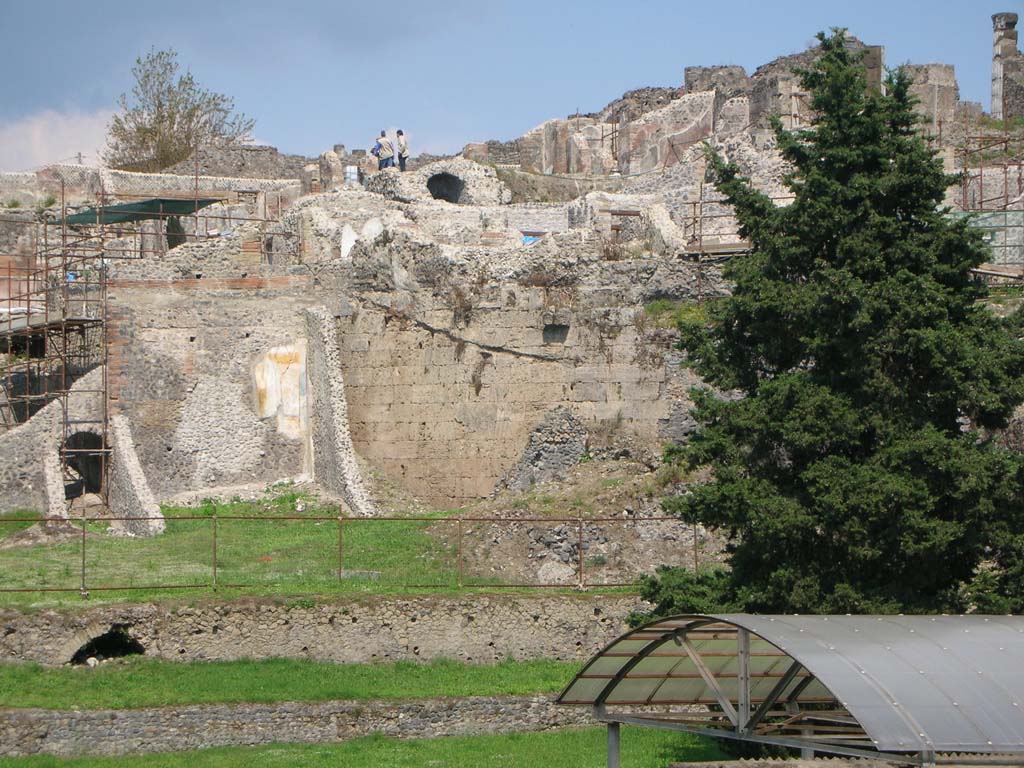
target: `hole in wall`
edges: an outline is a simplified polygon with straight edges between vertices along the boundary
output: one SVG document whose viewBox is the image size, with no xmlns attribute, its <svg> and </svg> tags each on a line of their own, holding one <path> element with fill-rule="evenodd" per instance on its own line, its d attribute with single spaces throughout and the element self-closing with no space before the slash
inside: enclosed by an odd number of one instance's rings
<svg viewBox="0 0 1024 768">
<path fill-rule="evenodd" d="M 17 336 L 10 338 L 0 339 L 0 353 L 20 355 L 30 358 L 36 359 L 45 357 L 46 353 L 45 344 L 45 338 L 43 334 L 33 334 L 27 337 Z"/>
<path fill-rule="evenodd" d="M 543 344 L 564 344 L 566 340 L 570 329 L 570 325 L 558 324 L 546 324 L 543 329 Z"/>
<path fill-rule="evenodd" d="M 141 655 L 145 653 L 144 646 L 128 634 L 128 626 L 121 624 L 113 624 L 109 631 L 90 640 L 78 649 L 72 657 L 71 663 L 75 665 L 86 664 L 88 658 L 94 658 L 99 661 L 106 659 L 123 657 L 133 655 Z"/>
<path fill-rule="evenodd" d="M 465 182 L 455 175 L 445 172 L 432 175 L 427 181 L 427 188 L 433 198 L 453 203 L 460 203 L 465 187 Z"/>
<path fill-rule="evenodd" d="M 87 493 L 100 493 L 103 484 L 104 444 L 101 436 L 88 432 L 81 432 L 70 435 L 64 444 L 67 465 L 76 476 L 65 483 L 65 499 L 77 498 Z"/>
<path fill-rule="evenodd" d="M 179 217 L 175 216 L 167 217 L 165 228 L 167 245 L 168 250 L 175 248 L 187 242 L 188 237 L 185 232 Z"/>
</svg>

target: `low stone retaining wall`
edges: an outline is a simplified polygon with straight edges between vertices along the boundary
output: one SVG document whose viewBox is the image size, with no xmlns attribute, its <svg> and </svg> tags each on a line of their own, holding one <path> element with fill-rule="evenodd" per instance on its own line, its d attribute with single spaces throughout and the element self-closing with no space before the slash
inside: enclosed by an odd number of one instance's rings
<svg viewBox="0 0 1024 768">
<path fill-rule="evenodd" d="M 520 596 L 475 594 L 462 596 L 382 597 L 316 603 L 307 600 L 285 603 L 262 599 L 192 605 L 116 605 L 58 611 L 25 612 L 0 608 L 0 661 L 30 661 L 48 665 L 67 664 L 82 645 L 116 627 L 143 646 L 147 656 L 182 661 L 280 657 L 307 658 L 338 663 L 360 663 L 447 658 L 474 663 L 491 663 L 509 658 L 584 661 L 626 630 L 630 611 L 644 606 L 635 596 L 583 595 Z"/>
<path fill-rule="evenodd" d="M 342 741 L 378 733 L 401 738 L 422 738 L 548 730 L 554 728 L 596 724 L 588 708 L 557 706 L 547 696 L 420 700 L 412 702 L 367 701 L 189 706 L 131 710 L 61 711 L 34 709 L 0 709 L 0 756 L 47 754 L 63 756 L 84 755 L 114 755 L 191 750 L 223 746 L 261 745 L 276 742 L 324 743 Z"/>
</svg>

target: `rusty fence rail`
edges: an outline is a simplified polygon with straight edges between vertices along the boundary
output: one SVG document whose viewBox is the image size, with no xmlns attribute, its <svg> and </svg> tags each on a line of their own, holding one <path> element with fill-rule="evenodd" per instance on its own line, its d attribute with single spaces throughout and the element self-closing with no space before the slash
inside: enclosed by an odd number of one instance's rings
<svg viewBox="0 0 1024 768">
<path fill-rule="evenodd" d="M 58 532 L 63 541 L 0 548 L 0 593 L 79 593 L 86 598 L 90 592 L 268 588 L 300 592 L 379 582 L 393 588 L 450 589 L 477 588 L 569 588 L 636 587 L 647 568 L 623 560 L 618 553 L 659 537 L 651 527 L 664 526 L 672 557 L 652 561 L 699 567 L 701 557 L 698 530 L 671 516 L 639 517 L 351 517 L 343 515 L 222 515 L 214 514 L 124 518 L 79 516 L 74 518 L 0 517 L 0 543 L 8 526 L 44 525 Z M 164 520 L 168 532 L 151 538 L 108 536 L 103 529 L 111 524 L 146 521 Z M 539 577 L 548 562 L 558 575 L 554 581 Z M 401 540 L 411 534 L 424 537 L 413 547 Z M 523 578 L 533 568 L 538 579 Z M 497 563 L 510 565 L 504 575 Z"/>
</svg>

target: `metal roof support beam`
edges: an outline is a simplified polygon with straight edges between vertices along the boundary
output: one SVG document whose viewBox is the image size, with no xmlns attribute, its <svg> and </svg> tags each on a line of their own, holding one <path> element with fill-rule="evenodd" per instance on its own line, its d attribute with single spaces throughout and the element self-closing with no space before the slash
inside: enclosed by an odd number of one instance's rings
<svg viewBox="0 0 1024 768">
<path fill-rule="evenodd" d="M 739 721 L 737 713 L 731 702 L 725 695 L 714 676 L 707 667 L 694 646 L 688 638 L 682 636 L 681 641 L 683 647 L 708 687 L 714 694 L 724 712 L 734 726 L 739 728 Z"/>
<path fill-rule="evenodd" d="M 678 642 L 678 636 L 677 631 L 663 633 L 659 639 L 650 641 L 645 647 L 626 662 L 594 700 L 594 706 L 603 707 L 608 697 L 619 682 L 625 678 L 636 665 L 670 639 Z M 589 668 L 589 664 L 584 670 Z"/>
<path fill-rule="evenodd" d="M 813 675 L 809 675 L 801 680 L 794 688 L 787 698 L 787 703 L 797 706 L 799 697 L 810 684 L 815 679 Z"/>
<path fill-rule="evenodd" d="M 793 661 L 789 667 L 754 713 L 747 721 L 743 729 L 743 733 L 749 733 L 760 723 L 771 708 L 779 699 L 785 690 L 803 667 L 799 662 Z"/>
</svg>

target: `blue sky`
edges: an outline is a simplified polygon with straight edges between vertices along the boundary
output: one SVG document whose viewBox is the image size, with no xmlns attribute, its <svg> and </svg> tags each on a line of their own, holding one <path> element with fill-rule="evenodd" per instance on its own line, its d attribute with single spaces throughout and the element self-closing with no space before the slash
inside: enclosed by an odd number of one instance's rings
<svg viewBox="0 0 1024 768">
<path fill-rule="evenodd" d="M 990 14 L 1003 11 L 1024 12 L 1020 0 L 887 0 L 809 0 L 630 2 L 525 0 L 506 2 L 428 0 L 354 3 L 320 0 L 223 0 L 30 2 L 1 0 L 0 47 L 10 65 L 0 84 L 0 170 L 22 170 L 82 152 L 95 154 L 119 94 L 130 88 L 133 61 L 151 48 L 174 48 L 202 86 L 234 96 L 237 108 L 256 119 L 255 137 L 284 151 L 315 155 L 336 143 L 365 148 L 380 128 L 402 127 L 411 138 L 413 151 L 452 152 L 470 141 L 513 138 L 548 118 L 598 109 L 628 89 L 649 85 L 680 85 L 686 65 L 739 64 L 751 71 L 772 58 L 805 49 L 819 30 L 842 25 L 866 42 L 885 45 L 887 65 L 941 61 L 955 65 L 962 98 L 989 104 L 992 35 Z"/>
</svg>

